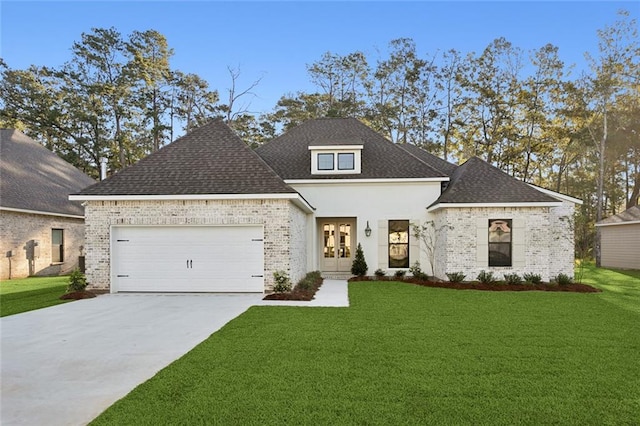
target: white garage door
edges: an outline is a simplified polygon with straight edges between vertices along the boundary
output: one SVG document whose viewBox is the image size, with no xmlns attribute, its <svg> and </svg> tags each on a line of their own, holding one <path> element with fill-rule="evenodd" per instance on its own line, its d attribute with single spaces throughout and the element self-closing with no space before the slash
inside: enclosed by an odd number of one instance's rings
<svg viewBox="0 0 640 426">
<path fill-rule="evenodd" d="M 112 292 L 264 292 L 263 230 L 262 226 L 149 226 L 147 227 L 112 227 Z"/>
</svg>

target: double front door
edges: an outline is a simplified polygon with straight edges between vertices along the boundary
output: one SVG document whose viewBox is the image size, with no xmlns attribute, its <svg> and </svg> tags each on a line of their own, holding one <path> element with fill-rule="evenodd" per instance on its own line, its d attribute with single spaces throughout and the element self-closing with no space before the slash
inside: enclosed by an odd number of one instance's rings
<svg viewBox="0 0 640 426">
<path fill-rule="evenodd" d="M 325 219 L 320 221 L 321 250 L 320 255 L 321 257 L 320 262 L 322 271 L 331 272 L 348 272 L 351 268 L 355 251 L 355 234 L 356 230 L 355 223 L 355 219 Z"/>
</svg>

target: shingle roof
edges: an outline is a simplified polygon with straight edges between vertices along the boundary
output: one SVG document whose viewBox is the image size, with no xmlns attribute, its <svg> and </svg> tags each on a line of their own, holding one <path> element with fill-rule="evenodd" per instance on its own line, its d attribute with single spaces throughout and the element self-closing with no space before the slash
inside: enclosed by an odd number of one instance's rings
<svg viewBox="0 0 640 426">
<path fill-rule="evenodd" d="M 640 206 L 633 206 L 622 212 L 604 219 L 598 222 L 598 225 L 606 224 L 610 224 L 640 221 Z"/>
<path fill-rule="evenodd" d="M 457 168 L 452 175 L 447 188 L 432 205 L 452 203 L 472 203 L 476 204 L 493 203 L 540 203 L 557 202 L 558 200 L 537 190 L 505 173 L 499 169 L 476 157 L 473 157 Z"/>
<path fill-rule="evenodd" d="M 196 129 L 141 160 L 135 164 L 96 184 L 80 191 L 78 195 L 104 196 L 117 195 L 175 195 L 198 194 L 240 194 L 297 193 L 292 188 L 285 184 L 281 178 L 222 121 L 218 119 Z"/>
<path fill-rule="evenodd" d="M 17 130 L 3 128 L 0 132 L 0 207 L 57 214 L 84 216 L 84 209 L 80 202 L 73 202 L 68 199 L 69 194 L 73 193 L 95 182 L 94 180 L 52 152 Z"/>
<path fill-rule="evenodd" d="M 440 171 L 446 175 L 449 176 L 456 170 L 458 166 L 438 157 L 419 147 L 412 144 L 403 143 L 396 145 L 417 157 L 424 162 L 435 169 Z"/>
<path fill-rule="evenodd" d="M 283 179 L 377 179 L 400 178 L 428 178 L 447 177 L 444 173 L 432 167 L 385 138 L 354 118 L 325 118 L 307 121 L 255 150 Z M 330 144 L 331 139 L 337 144 L 363 144 L 361 174 L 311 175 L 311 153 L 307 147 Z"/>
</svg>

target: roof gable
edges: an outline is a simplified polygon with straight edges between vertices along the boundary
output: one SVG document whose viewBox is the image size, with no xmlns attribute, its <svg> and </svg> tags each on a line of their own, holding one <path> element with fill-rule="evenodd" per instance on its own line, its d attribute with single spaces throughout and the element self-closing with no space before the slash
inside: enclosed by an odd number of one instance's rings
<svg viewBox="0 0 640 426">
<path fill-rule="evenodd" d="M 256 151 L 273 170 L 285 180 L 319 179 L 381 179 L 414 178 L 445 178 L 445 174 L 417 158 L 354 118 L 324 118 L 307 121 L 260 147 Z M 308 146 L 326 146 L 328 145 L 362 145 L 361 158 L 361 172 L 357 174 L 311 174 L 311 153 Z"/>
<path fill-rule="evenodd" d="M 4 208 L 65 215 L 84 216 L 84 210 L 80 202 L 69 201 L 68 195 L 96 182 L 94 180 L 49 150 L 17 130 L 3 128 L 0 132 L 0 153 L 1 157 L 0 166 L 0 206 Z"/>
<path fill-rule="evenodd" d="M 446 189 L 432 205 L 443 204 L 469 204 L 522 203 L 557 203 L 558 200 L 535 189 L 495 167 L 477 157 L 473 157 L 457 168 L 453 173 L 449 184 Z"/>
<path fill-rule="evenodd" d="M 96 184 L 81 191 L 78 195 L 103 196 L 126 195 L 191 195 L 214 194 L 273 194 L 296 193 L 292 188 L 285 184 L 281 178 L 219 118 L 196 129 L 144 158 L 135 164 Z"/>
</svg>

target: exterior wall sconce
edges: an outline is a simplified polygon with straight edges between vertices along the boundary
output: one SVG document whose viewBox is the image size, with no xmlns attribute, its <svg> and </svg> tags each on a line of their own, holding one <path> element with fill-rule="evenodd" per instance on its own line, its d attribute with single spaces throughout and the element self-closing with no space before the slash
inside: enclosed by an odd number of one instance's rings
<svg viewBox="0 0 640 426">
<path fill-rule="evenodd" d="M 367 223 L 365 230 L 364 229 L 366 237 L 368 237 L 370 236 L 372 231 L 369 225 L 369 224 L 368 220 Z"/>
</svg>

